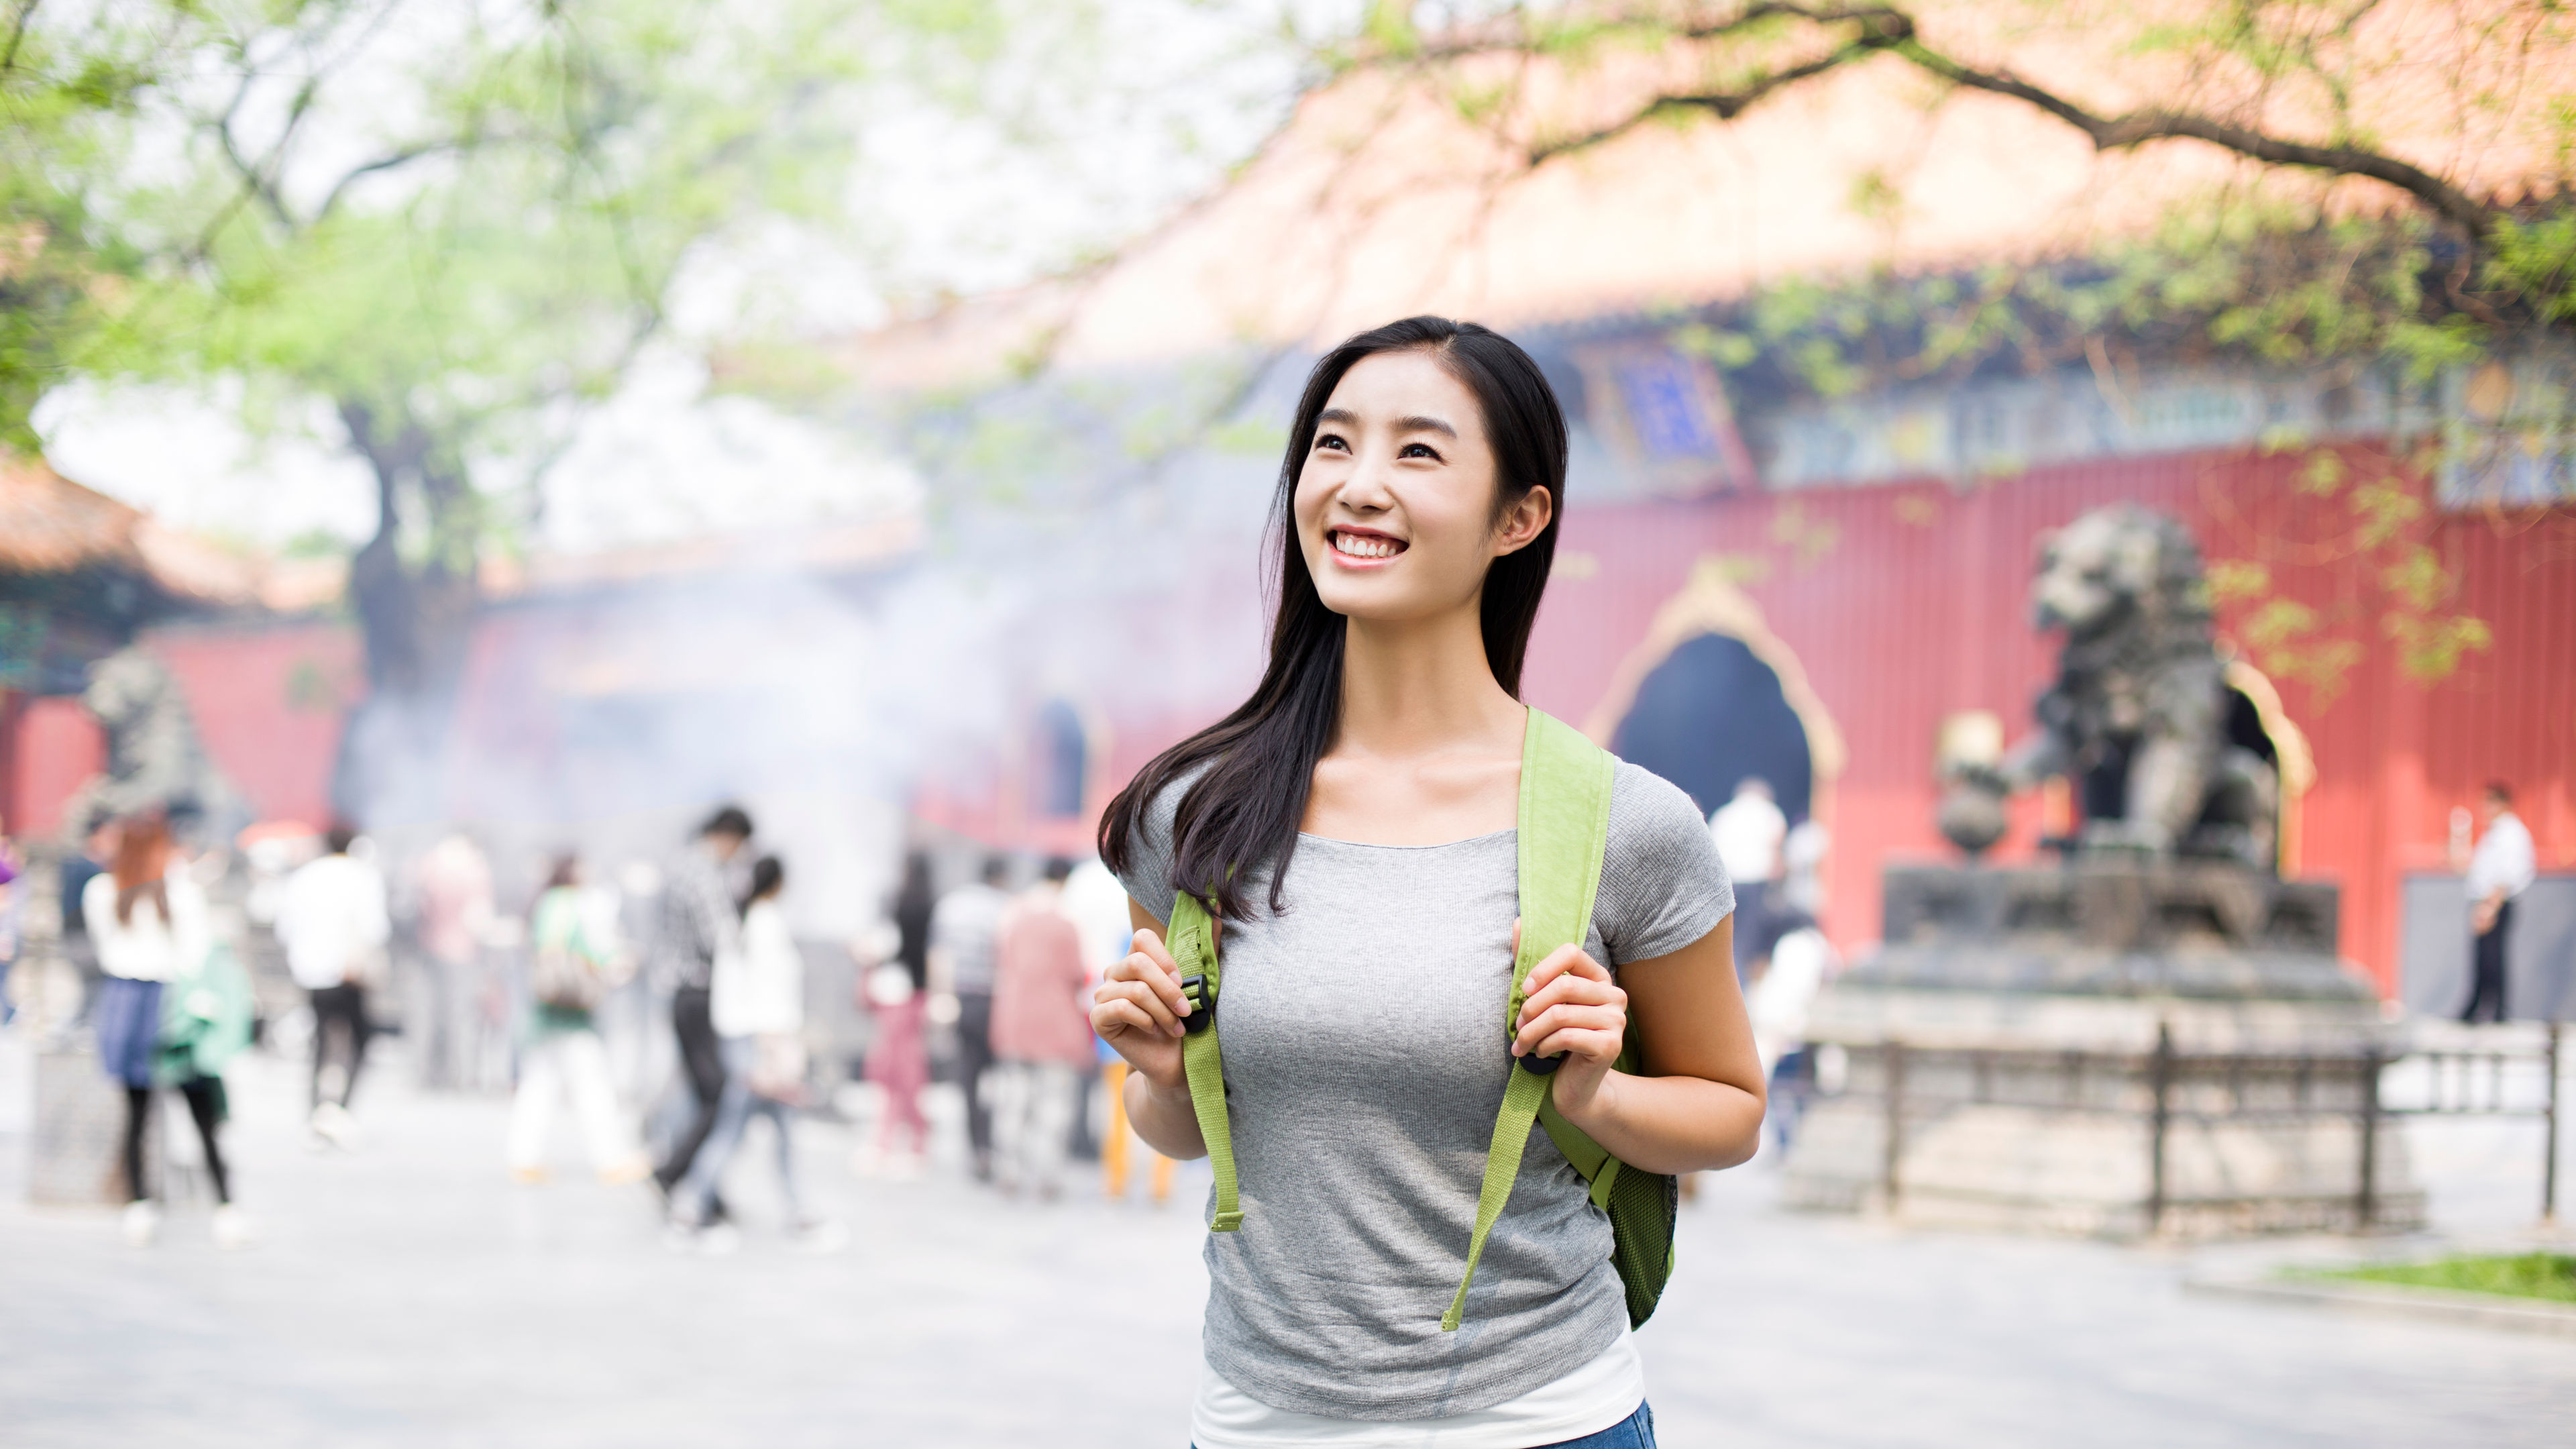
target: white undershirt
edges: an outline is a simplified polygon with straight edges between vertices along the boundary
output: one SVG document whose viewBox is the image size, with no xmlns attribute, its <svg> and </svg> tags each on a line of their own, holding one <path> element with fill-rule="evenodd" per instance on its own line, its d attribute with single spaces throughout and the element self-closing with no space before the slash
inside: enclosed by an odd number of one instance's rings
<svg viewBox="0 0 2576 1449">
<path fill-rule="evenodd" d="M 1645 1398 L 1644 1372 L 1630 1336 L 1625 1331 L 1609 1349 L 1575 1370 L 1509 1401 L 1459 1415 L 1403 1421 L 1363 1421 L 1307 1414 L 1273 1407 L 1248 1396 L 1204 1364 L 1191 1419 L 1194 1449 L 1524 1449 L 1576 1439 L 1614 1427 L 1634 1414 Z"/>
</svg>

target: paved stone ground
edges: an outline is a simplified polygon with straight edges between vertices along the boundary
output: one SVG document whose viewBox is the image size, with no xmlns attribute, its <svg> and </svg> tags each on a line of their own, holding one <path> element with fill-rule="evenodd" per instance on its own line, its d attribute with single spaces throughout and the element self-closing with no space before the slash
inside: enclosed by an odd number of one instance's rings
<svg viewBox="0 0 2576 1449">
<path fill-rule="evenodd" d="M 801 1153 L 813 1195 L 854 1229 L 846 1253 L 800 1257 L 762 1227 L 774 1210 L 757 1141 L 734 1194 L 754 1229 L 731 1258 L 676 1256 L 661 1247 L 646 1190 L 596 1187 L 569 1162 L 556 1185 L 516 1189 L 500 1173 L 501 1102 L 409 1094 L 389 1060 L 360 1104 L 371 1138 L 357 1154 L 312 1154 L 297 1129 L 298 1073 L 279 1061 L 244 1063 L 229 1138 L 262 1245 L 223 1255 L 207 1243 L 203 1206 L 177 1209 L 159 1247 L 126 1249 L 110 1213 L 31 1210 L 22 1201 L 25 1046 L 0 1033 L 0 1441 L 19 1449 L 61 1445 L 601 1445 L 1180 1446 L 1196 1363 L 1198 1178 L 1171 1211 L 1088 1199 L 1048 1209 L 999 1201 L 944 1172 L 908 1185 L 861 1180 L 847 1168 L 848 1129 L 809 1123 Z M 1685 1215 L 1678 1282 L 1642 1340 L 1666 1446 L 2565 1445 L 2576 1416 L 2576 1349 L 2561 1341 L 2187 1296 L 2188 1270 L 2287 1254 L 2351 1254 L 2350 1243 L 2268 1244 L 2210 1254 L 1929 1233 L 1777 1212 L 1760 1163 L 1717 1179 Z M 2528 1218 L 2530 1134 L 2449 1125 L 2417 1139 L 2418 1158 L 2445 1188 L 2436 1211 L 2462 1232 L 2501 1232 Z"/>
</svg>

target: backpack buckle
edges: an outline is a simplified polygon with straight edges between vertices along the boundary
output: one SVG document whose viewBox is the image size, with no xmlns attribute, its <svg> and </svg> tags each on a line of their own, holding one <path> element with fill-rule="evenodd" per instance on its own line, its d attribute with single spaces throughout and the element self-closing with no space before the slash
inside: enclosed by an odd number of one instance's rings
<svg viewBox="0 0 2576 1449">
<path fill-rule="evenodd" d="M 1544 1076 L 1554 1073 L 1563 1063 L 1563 1055 L 1545 1056 L 1532 1053 L 1527 1055 L 1511 1058 L 1519 1067 L 1535 1075 Z M 1506 1030 L 1506 1054 L 1517 1034 Z"/>
<path fill-rule="evenodd" d="M 1216 993 L 1209 989 L 1204 974 L 1194 974 L 1182 977 L 1180 985 L 1193 1010 L 1184 1018 L 1185 1033 L 1197 1034 L 1213 1026 L 1216 1012 Z"/>
</svg>

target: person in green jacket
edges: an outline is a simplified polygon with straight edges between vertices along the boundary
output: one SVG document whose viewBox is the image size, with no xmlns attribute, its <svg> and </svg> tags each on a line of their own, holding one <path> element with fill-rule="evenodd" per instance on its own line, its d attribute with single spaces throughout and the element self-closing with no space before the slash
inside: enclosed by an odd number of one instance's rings
<svg viewBox="0 0 2576 1449">
<path fill-rule="evenodd" d="M 514 1179 L 531 1184 L 544 1180 L 547 1136 L 558 1100 L 568 1092 L 587 1139 L 592 1166 L 603 1183 L 622 1185 L 643 1180 L 651 1165 L 616 1094 L 606 1052 L 593 1018 L 600 1000 L 628 974 L 627 958 L 615 940 L 611 915 L 592 909 L 577 856 L 559 856 L 532 913 L 530 988 L 532 1002 L 507 1140 L 507 1159 Z"/>
</svg>

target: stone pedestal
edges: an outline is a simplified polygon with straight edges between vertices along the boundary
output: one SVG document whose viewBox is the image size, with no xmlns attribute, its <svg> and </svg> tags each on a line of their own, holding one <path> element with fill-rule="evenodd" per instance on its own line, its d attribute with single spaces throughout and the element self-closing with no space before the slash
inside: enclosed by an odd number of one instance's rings
<svg viewBox="0 0 2576 1449">
<path fill-rule="evenodd" d="M 1804 1116 L 1787 1170 L 1786 1199 L 1811 1209 L 1886 1210 L 1909 1220 L 2117 1237 L 2418 1226 L 2425 1210 L 2398 1131 L 2377 1113 L 2372 1087 L 2390 1044 L 2374 992 L 2334 957 L 2334 890 L 2221 865 L 2122 858 L 2080 860 L 2060 869 L 1898 868 L 1887 875 L 1888 944 L 1818 997 L 1809 1035 L 1843 1050 L 1846 1082 Z"/>
<path fill-rule="evenodd" d="M 28 1182 L 29 1201 L 46 1205 L 122 1205 L 129 1197 L 121 1159 L 126 1103 L 124 1090 L 102 1072 L 95 1052 L 84 1038 L 70 1043 L 43 1047 L 37 1052 Z M 147 1177 L 157 1173 L 160 1159 L 160 1113 L 155 1112 L 145 1139 Z"/>
</svg>

